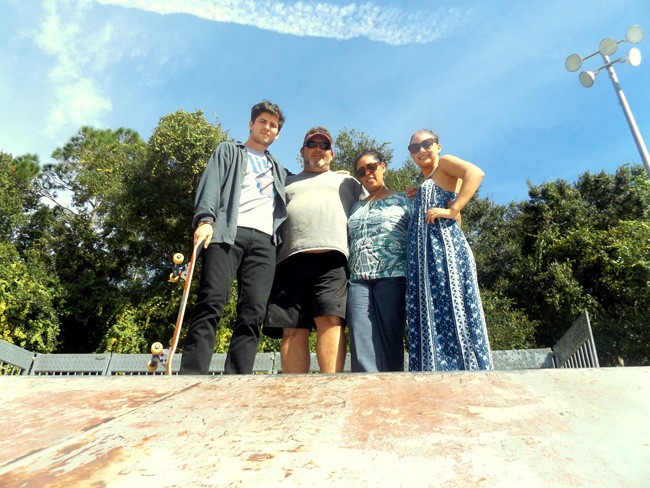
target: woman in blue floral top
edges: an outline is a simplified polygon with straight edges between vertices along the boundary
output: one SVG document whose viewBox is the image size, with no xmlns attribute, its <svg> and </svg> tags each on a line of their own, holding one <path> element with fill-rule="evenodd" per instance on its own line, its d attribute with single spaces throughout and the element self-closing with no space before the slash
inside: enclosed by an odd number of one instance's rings
<svg viewBox="0 0 650 488">
<path fill-rule="evenodd" d="M 389 190 L 384 183 L 386 163 L 378 151 L 366 151 L 357 158 L 354 173 L 369 194 L 365 200 L 355 203 L 348 220 L 350 285 L 348 295 L 347 320 L 350 330 L 352 372 L 404 371 L 404 333 L 406 320 L 405 305 L 407 235 L 411 212 L 411 202 L 404 194 Z"/>
</svg>

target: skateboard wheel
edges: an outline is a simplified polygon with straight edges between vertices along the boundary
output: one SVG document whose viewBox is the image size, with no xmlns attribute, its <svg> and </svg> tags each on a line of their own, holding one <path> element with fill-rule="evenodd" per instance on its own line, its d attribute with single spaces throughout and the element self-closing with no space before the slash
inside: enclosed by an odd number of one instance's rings
<svg viewBox="0 0 650 488">
<path fill-rule="evenodd" d="M 172 272 L 169 276 L 169 282 L 174 283 L 178 282 L 180 278 L 180 275 L 178 275 Z"/>
<path fill-rule="evenodd" d="M 157 370 L 158 366 L 158 361 L 154 361 L 150 360 L 147 364 L 147 369 L 149 372 L 153 372 Z"/>
<path fill-rule="evenodd" d="M 157 355 L 162 354 L 163 350 L 163 346 L 160 342 L 156 342 L 152 344 L 151 349 L 151 353 L 155 355 Z"/>
<path fill-rule="evenodd" d="M 179 253 L 175 253 L 173 257 L 173 262 L 176 264 L 182 264 L 184 260 L 184 258 L 183 254 Z"/>
</svg>

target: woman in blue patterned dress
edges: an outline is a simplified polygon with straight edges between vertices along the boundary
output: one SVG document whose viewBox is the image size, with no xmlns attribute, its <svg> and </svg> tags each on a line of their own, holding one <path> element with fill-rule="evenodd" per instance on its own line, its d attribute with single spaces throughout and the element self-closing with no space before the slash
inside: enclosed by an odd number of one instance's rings
<svg viewBox="0 0 650 488">
<path fill-rule="evenodd" d="M 408 235 L 407 312 L 408 317 L 409 367 L 410 371 L 488 370 L 493 368 L 486 325 L 478 287 L 474 258 L 456 217 L 478 189 L 484 174 L 477 166 L 451 155 L 440 156 L 441 146 L 435 133 L 428 130 L 419 130 L 412 136 L 408 148 L 412 158 L 421 170 L 425 180 L 421 185 L 413 202 L 413 211 Z"/>
<path fill-rule="evenodd" d="M 375 151 L 368 151 L 357 157 L 354 172 L 369 195 L 365 200 L 355 203 L 348 220 L 348 230 L 350 254 L 348 264 L 350 275 L 347 309 L 347 321 L 350 328 L 351 368 L 355 372 L 404 371 L 404 333 L 406 321 L 405 307 L 406 271 L 406 241 L 411 208 L 411 202 L 404 194 L 391 191 L 384 184 L 386 164 L 381 154 Z"/>
</svg>

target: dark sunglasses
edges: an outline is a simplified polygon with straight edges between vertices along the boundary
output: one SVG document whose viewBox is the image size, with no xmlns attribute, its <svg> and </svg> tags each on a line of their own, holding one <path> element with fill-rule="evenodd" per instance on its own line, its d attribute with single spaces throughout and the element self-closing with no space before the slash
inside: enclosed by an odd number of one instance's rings
<svg viewBox="0 0 650 488">
<path fill-rule="evenodd" d="M 411 144 L 407 147 L 408 151 L 413 154 L 419 152 L 421 148 L 428 150 L 433 144 L 438 142 L 433 138 L 429 138 L 419 143 L 415 143 Z"/>
<path fill-rule="evenodd" d="M 313 148 L 319 147 L 323 150 L 329 150 L 331 147 L 330 143 L 325 141 L 308 141 L 303 145 L 306 147 L 310 149 L 315 149 Z"/>
<path fill-rule="evenodd" d="M 355 175 L 359 178 L 365 177 L 366 176 L 366 172 L 371 173 L 375 173 L 376 170 L 380 163 L 368 163 L 366 167 L 356 169 L 355 171 Z"/>
</svg>

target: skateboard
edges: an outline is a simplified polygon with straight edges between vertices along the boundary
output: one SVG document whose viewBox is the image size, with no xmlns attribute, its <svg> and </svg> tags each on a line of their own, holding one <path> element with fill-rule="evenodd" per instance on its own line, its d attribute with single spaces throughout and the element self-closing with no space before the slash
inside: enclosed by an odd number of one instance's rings
<svg viewBox="0 0 650 488">
<path fill-rule="evenodd" d="M 183 265 L 184 257 L 181 253 L 174 254 L 172 272 L 169 277 L 170 282 L 175 283 L 182 279 L 184 280 L 183 291 L 178 313 L 174 332 L 170 347 L 165 351 L 161 342 L 155 342 L 151 347 L 152 356 L 147 365 L 147 369 L 152 372 L 157 370 L 159 364 L 164 365 L 166 374 L 171 376 L 174 356 L 179 340 L 193 276 L 195 266 L 197 258 L 203 246 L 204 240 L 202 239 L 194 247 L 189 263 Z"/>
</svg>

